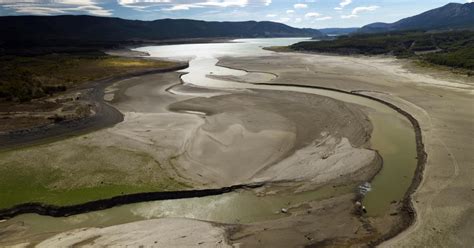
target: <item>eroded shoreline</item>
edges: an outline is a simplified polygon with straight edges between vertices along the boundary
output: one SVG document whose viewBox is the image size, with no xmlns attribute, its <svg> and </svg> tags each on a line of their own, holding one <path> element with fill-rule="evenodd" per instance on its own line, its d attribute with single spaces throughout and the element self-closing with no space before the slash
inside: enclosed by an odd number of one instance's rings
<svg viewBox="0 0 474 248">
<path fill-rule="evenodd" d="M 228 187 L 214 189 L 192 190 L 175 191 L 155 192 L 141 193 L 117 196 L 112 198 L 88 202 L 82 204 L 67 206 L 60 206 L 48 205 L 40 203 L 27 203 L 15 206 L 8 209 L 0 209 L 0 219 L 9 219 L 22 214 L 32 213 L 40 215 L 55 217 L 64 217 L 97 211 L 103 210 L 123 205 L 143 202 L 154 201 L 168 200 L 183 199 L 201 197 L 212 196 L 224 194 L 239 190 L 260 188 L 264 186 L 264 184 L 250 184 L 246 185 L 236 185 Z"/>
<path fill-rule="evenodd" d="M 415 132 L 417 152 L 417 164 L 416 171 L 411 184 L 403 199 L 402 214 L 404 221 L 403 220 L 404 225 L 398 226 L 389 233 L 383 236 L 378 240 L 371 242 L 370 246 L 376 246 L 387 240 L 388 240 L 396 236 L 405 230 L 416 221 L 416 212 L 413 203 L 412 195 L 419 186 L 423 178 L 423 173 L 427 160 L 428 153 L 426 153 L 422 135 L 422 131 L 418 120 L 412 115 L 394 104 L 375 97 L 365 95 L 357 92 L 357 90 L 349 92 L 342 90 L 325 87 L 293 84 L 283 84 L 261 83 L 259 85 L 284 86 L 299 87 L 308 88 L 329 90 L 347 94 L 350 94 L 370 99 L 381 103 L 391 108 L 408 119 L 412 125 Z"/>
<path fill-rule="evenodd" d="M 418 148 L 419 148 L 420 143 L 422 145 L 423 145 L 423 142 L 421 138 L 421 132 L 420 130 L 420 135 L 419 140 L 420 138 L 420 142 L 419 144 L 418 141 L 418 134 L 417 137 L 417 148 Z M 414 119 L 413 120 L 406 116 L 404 117 L 407 117 L 409 119 L 413 126 L 413 127 L 417 126 L 413 124 L 413 122 L 414 120 L 417 124 L 418 123 L 416 119 L 415 120 L 413 116 L 410 116 Z M 349 94 L 350 93 L 354 94 L 356 92 L 339 91 L 340 92 Z M 394 109 L 398 112 L 403 111 L 402 109 L 396 110 L 398 109 Z M 420 156 L 418 156 L 418 162 L 420 162 Z M 299 85 L 287 85 L 290 86 L 301 86 Z M 360 96 L 362 96 L 367 97 L 367 96 L 361 94 Z M 418 153 L 420 152 L 417 149 L 417 154 Z M 393 107 L 392 106 L 388 106 L 391 107 L 393 110 Z M 371 99 L 373 100 L 377 99 L 376 97 L 375 99 Z M 418 124 L 418 128 L 419 130 L 419 126 Z M 415 131 L 416 133 L 416 129 L 415 127 Z M 338 91 L 337 88 L 336 91 Z M 393 105 L 393 106 L 397 107 L 394 105 Z M 423 158 L 426 159 L 426 157 Z M 411 188 L 413 185 L 412 183 L 412 185 Z M 384 103 L 385 105 L 385 102 Z"/>
<path fill-rule="evenodd" d="M 81 91 L 84 95 L 83 97 L 92 104 L 94 105 L 97 112 L 93 115 L 88 117 L 72 120 L 62 121 L 57 123 L 40 126 L 22 130 L 16 130 L 0 134 L 0 150 L 6 150 L 39 144 L 44 141 L 55 141 L 63 138 L 70 137 L 95 131 L 112 126 L 123 121 L 123 115 L 115 108 L 106 103 L 104 99 L 104 92 L 107 87 L 116 82 L 130 78 L 142 76 L 157 73 L 165 73 L 184 69 L 188 68 L 189 63 L 181 63 L 176 66 L 168 68 L 152 69 L 144 70 L 123 75 L 90 82 L 71 90 L 72 91 Z"/>
<path fill-rule="evenodd" d="M 348 203 L 350 203 L 350 201 L 348 202 L 345 200 L 349 199 L 347 197 L 347 195 L 342 199 L 345 199 L 344 204 L 346 207 Z M 121 101 L 118 101 L 119 107 L 120 108 L 122 108 L 126 106 L 124 105 L 122 106 L 120 102 Z M 129 108 L 133 109 L 133 107 L 131 106 L 127 106 L 127 108 Z M 164 84 L 163 88 L 167 88 L 166 84 L 165 86 Z M 137 94 L 140 92 L 137 92 L 133 94 Z M 133 86 L 133 83 L 132 84 Z"/>
<path fill-rule="evenodd" d="M 414 193 L 412 187 L 412 204 L 416 210 L 416 221 L 397 236 L 380 245 L 385 247 L 420 246 L 429 245 L 433 247 L 462 246 L 472 243 L 472 237 L 466 234 L 472 232 L 472 197 L 472 191 L 469 165 L 472 161 L 472 140 L 465 134 L 473 132 L 472 94 L 474 85 L 472 79 L 461 77 L 442 71 L 436 71 L 415 67 L 405 61 L 384 57 L 352 57 L 286 53 L 263 57 L 258 60 L 252 57 L 225 59 L 219 63 L 235 68 L 248 68 L 261 71 L 271 71 L 281 76 L 272 83 L 278 84 L 298 81 L 298 84 L 335 88 L 346 91 L 361 91 L 365 94 L 384 100 L 409 112 L 419 123 L 426 151 L 428 155 L 422 181 Z M 284 61 L 289 65 L 283 71 L 278 64 Z"/>
<path fill-rule="evenodd" d="M 73 206 L 62 207 L 45 205 L 38 203 L 29 203 L 0 211 L 0 218 L 11 218 L 20 214 L 29 213 L 35 213 L 48 216 L 61 217 L 101 210 L 117 206 L 134 203 L 159 200 L 178 199 L 193 197 L 200 197 L 227 193 L 233 191 L 248 188 L 257 188 L 263 186 L 260 184 L 255 185 L 239 185 L 217 189 L 210 189 L 186 191 L 166 192 L 154 192 L 128 195 L 120 196 L 102 200 L 90 202 Z M 424 147 L 418 122 L 415 118 L 408 113 L 394 105 L 374 97 L 368 96 L 362 94 L 324 87 L 310 86 L 291 84 L 284 85 L 280 84 L 263 84 L 267 85 L 285 86 L 314 88 L 319 89 L 330 90 L 346 94 L 350 94 L 366 98 L 383 103 L 409 119 L 414 128 L 416 135 L 418 158 L 418 168 L 409 192 L 407 192 L 402 209 L 402 213 L 405 218 L 406 226 L 399 226 L 396 231 L 378 240 L 373 244 L 377 244 L 394 236 L 411 224 L 414 220 L 415 213 L 411 206 L 411 193 L 417 186 L 421 180 L 423 167 L 426 160 L 426 156 L 423 147 Z"/>
</svg>

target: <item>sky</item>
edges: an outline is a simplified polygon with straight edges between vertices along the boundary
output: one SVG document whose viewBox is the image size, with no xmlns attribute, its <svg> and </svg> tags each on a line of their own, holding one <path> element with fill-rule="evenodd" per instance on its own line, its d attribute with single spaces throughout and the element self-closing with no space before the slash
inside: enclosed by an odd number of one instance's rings
<svg viewBox="0 0 474 248">
<path fill-rule="evenodd" d="M 142 20 L 152 20 L 166 18 L 181 18 L 214 21 L 245 21 L 249 20 L 281 22 L 294 27 L 323 28 L 334 27 L 358 27 L 375 22 L 393 22 L 403 18 L 415 15 L 434 8 L 440 7 L 451 2 L 463 3 L 474 2 L 474 0 L 0 0 L 0 16 L 17 15 L 59 15 L 72 14 L 77 15 L 81 14 Z"/>
</svg>

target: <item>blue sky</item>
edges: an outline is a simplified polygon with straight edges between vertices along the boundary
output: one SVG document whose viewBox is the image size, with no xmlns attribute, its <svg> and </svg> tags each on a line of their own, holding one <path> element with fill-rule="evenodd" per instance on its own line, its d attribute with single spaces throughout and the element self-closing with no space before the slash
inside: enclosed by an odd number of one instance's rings
<svg viewBox="0 0 474 248">
<path fill-rule="evenodd" d="M 151 20 L 165 18 L 183 18 L 216 21 L 236 21 L 255 20 L 259 21 L 266 20 L 282 22 L 291 26 L 300 27 L 322 28 L 329 27 L 356 27 L 375 22 L 393 22 L 405 17 L 411 16 L 433 8 L 439 7 L 451 2 L 466 3 L 474 0 L 0 0 L 0 15 L 49 15 L 72 14 L 84 14 L 102 16 L 112 16 L 128 19 Z"/>
</svg>

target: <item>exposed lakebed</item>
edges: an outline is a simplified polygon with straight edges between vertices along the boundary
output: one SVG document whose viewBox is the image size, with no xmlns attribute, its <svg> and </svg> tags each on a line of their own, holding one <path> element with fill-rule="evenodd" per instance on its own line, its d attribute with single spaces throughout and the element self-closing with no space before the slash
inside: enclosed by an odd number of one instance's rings
<svg viewBox="0 0 474 248">
<path fill-rule="evenodd" d="M 260 49 L 264 47 L 287 45 L 298 40 L 289 39 L 243 39 L 234 41 L 238 43 L 191 45 L 145 47 L 137 49 L 138 51 L 147 52 L 153 57 L 172 58 L 176 59 L 183 58 L 192 58 L 189 69 L 183 70 L 188 73 L 181 78 L 186 83 L 208 88 L 259 89 L 289 91 L 308 93 L 326 96 L 339 100 L 360 105 L 369 108 L 368 114 L 374 128 L 370 141 L 372 149 L 377 150 L 383 159 L 383 167 L 371 183 L 371 188 L 364 200 L 370 214 L 375 215 L 381 215 L 387 212 L 392 201 L 401 201 L 411 184 L 417 165 L 417 151 L 414 128 L 407 118 L 385 104 L 359 96 L 323 89 L 313 89 L 305 87 L 298 87 L 271 85 L 248 84 L 217 79 L 209 76 L 232 76 L 239 77 L 254 73 L 260 74 L 263 72 L 250 72 L 217 66 L 218 57 L 247 56 L 261 56 L 270 55 L 271 52 Z M 270 81 L 274 76 L 269 74 L 266 80 Z M 298 84 L 298 82 L 287 82 L 291 84 Z"/>
<path fill-rule="evenodd" d="M 415 135 L 412 125 L 405 117 L 384 104 L 362 97 L 328 90 L 286 86 L 249 84 L 218 79 L 209 76 L 230 76 L 240 77 L 255 73 L 256 78 L 263 82 L 271 82 L 275 75 L 258 72 L 248 72 L 215 66 L 219 57 L 226 56 L 255 55 L 271 55 L 271 52 L 261 50 L 265 46 L 283 45 L 295 43 L 298 39 L 258 39 L 254 40 L 237 40 L 236 43 L 179 45 L 141 48 L 136 50 L 147 52 L 156 57 L 191 59 L 189 68 L 183 71 L 188 73 L 181 78 L 184 82 L 204 88 L 240 90 L 245 91 L 246 89 L 288 91 L 316 94 L 363 106 L 373 126 L 373 130 L 370 140 L 370 148 L 378 151 L 383 159 L 383 167 L 371 182 L 371 190 L 363 200 L 370 215 L 374 216 L 387 214 L 393 201 L 402 200 L 412 181 L 417 166 Z M 62 218 L 39 216 L 32 214 L 22 215 L 0 224 L 0 228 L 15 222 L 21 222 L 30 227 L 24 234 L 24 237 L 47 237 L 52 234 L 81 227 L 106 226 L 153 218 L 170 217 L 184 217 L 226 223 L 248 223 L 284 217 L 280 212 L 281 208 L 296 207 L 305 202 L 329 198 L 335 195 L 348 193 L 356 191 L 358 185 L 347 185 L 339 188 L 326 187 L 296 194 L 289 192 L 275 195 L 257 196 L 253 191 L 240 191 L 217 196 L 189 199 L 150 202 L 126 205 L 111 209 Z M 180 87 L 173 87 L 168 90 L 176 94 L 181 94 Z M 209 96 L 209 92 L 203 92 L 202 96 Z M 295 85 L 299 82 L 287 82 Z M 194 91 L 190 95 L 199 95 Z M 191 112 L 190 115 L 200 114 Z"/>
</svg>

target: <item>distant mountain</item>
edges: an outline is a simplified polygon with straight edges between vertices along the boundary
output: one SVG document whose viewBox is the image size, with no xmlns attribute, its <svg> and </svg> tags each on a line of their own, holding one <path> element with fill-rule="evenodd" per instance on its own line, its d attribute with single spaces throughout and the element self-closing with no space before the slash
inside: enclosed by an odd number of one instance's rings
<svg viewBox="0 0 474 248">
<path fill-rule="evenodd" d="M 152 41 L 178 39 L 207 38 L 239 38 L 274 37 L 324 37 L 322 33 L 314 29 L 298 29 L 280 23 L 247 21 L 248 22 L 211 22 L 182 19 L 166 19 L 151 21 L 128 20 L 117 18 L 86 16 L 12 16 L 0 17 L 0 45 L 16 44 L 20 43 L 25 44 L 31 43 L 37 45 L 52 43 L 56 44 L 60 41 L 68 41 L 76 43 L 85 42 L 138 41 Z"/>
<path fill-rule="evenodd" d="M 350 34 L 355 32 L 360 28 L 325 28 L 323 29 L 319 29 L 320 32 L 326 35 L 334 36 L 345 35 Z"/>
<path fill-rule="evenodd" d="M 357 32 L 368 33 L 413 30 L 441 30 L 464 29 L 474 29 L 474 3 L 458 4 L 460 3 L 451 3 L 442 7 L 431 10 L 415 16 L 403 19 L 394 23 L 375 23 L 364 26 Z"/>
</svg>

